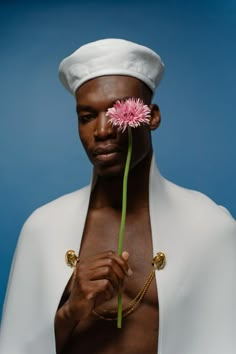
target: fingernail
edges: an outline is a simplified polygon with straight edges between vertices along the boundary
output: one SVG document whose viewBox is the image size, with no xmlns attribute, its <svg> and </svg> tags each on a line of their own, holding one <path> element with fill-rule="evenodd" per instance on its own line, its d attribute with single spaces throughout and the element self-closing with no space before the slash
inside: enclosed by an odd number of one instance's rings
<svg viewBox="0 0 236 354">
<path fill-rule="evenodd" d="M 131 269 L 129 268 L 127 273 L 129 277 L 130 276 L 133 274 L 133 273 Z"/>
<path fill-rule="evenodd" d="M 129 257 L 129 253 L 127 251 L 123 251 L 122 254 L 123 259 L 127 261 Z"/>
</svg>

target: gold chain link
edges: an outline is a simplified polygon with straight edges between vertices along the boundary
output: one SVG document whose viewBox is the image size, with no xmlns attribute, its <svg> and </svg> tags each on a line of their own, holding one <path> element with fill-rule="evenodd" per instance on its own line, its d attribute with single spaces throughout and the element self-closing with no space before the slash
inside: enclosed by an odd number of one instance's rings
<svg viewBox="0 0 236 354">
<path fill-rule="evenodd" d="M 154 278 L 155 270 L 152 270 L 147 279 L 143 287 L 136 296 L 128 305 L 122 312 L 122 318 L 126 317 L 135 311 L 138 306 L 143 299 L 147 291 L 150 286 L 153 279 Z M 117 320 L 117 312 L 116 310 L 112 311 L 108 311 L 101 308 L 97 308 L 97 309 L 92 311 L 93 314 L 101 319 L 109 321 L 112 321 Z"/>
</svg>

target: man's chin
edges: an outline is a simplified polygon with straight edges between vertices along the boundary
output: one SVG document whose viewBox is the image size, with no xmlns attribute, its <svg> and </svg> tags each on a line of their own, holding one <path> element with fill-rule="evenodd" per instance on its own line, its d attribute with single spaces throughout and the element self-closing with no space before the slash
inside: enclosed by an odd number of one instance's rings
<svg viewBox="0 0 236 354">
<path fill-rule="evenodd" d="M 107 178 L 112 177 L 123 177 L 124 173 L 124 166 L 117 165 L 113 165 L 111 166 L 101 166 L 94 168 L 94 171 L 98 176 Z"/>
</svg>

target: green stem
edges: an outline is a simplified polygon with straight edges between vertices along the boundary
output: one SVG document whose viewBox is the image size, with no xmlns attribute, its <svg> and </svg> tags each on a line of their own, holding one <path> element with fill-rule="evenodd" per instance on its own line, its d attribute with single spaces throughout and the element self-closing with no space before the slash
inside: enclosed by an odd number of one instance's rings
<svg viewBox="0 0 236 354">
<path fill-rule="evenodd" d="M 123 184 L 122 203 L 122 208 L 121 219 L 119 236 L 118 251 L 118 255 L 122 255 L 123 245 L 124 233 L 126 217 L 127 203 L 127 193 L 128 177 L 129 171 L 132 152 L 132 131 L 130 126 L 128 126 L 128 149 L 125 168 L 123 180 Z M 122 296 L 121 291 L 118 295 L 118 311 L 117 324 L 117 328 L 122 328 Z"/>
<path fill-rule="evenodd" d="M 117 320 L 117 328 L 120 329 L 122 328 L 122 294 L 123 293 L 119 292 L 118 297 L 118 305 Z"/>
</svg>

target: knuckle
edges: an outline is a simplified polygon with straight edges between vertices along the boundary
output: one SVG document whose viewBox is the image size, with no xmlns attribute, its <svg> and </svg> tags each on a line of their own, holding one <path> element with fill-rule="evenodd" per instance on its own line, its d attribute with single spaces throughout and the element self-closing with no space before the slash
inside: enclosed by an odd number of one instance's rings
<svg viewBox="0 0 236 354">
<path fill-rule="evenodd" d="M 102 281 L 102 285 L 101 283 L 103 289 L 106 290 L 108 288 L 109 284 L 109 280 L 107 279 L 103 279 Z"/>
<path fill-rule="evenodd" d="M 102 272 L 106 275 L 109 275 L 110 271 L 110 267 L 109 266 L 105 266 L 107 267 L 104 267 L 104 271 Z"/>
<path fill-rule="evenodd" d="M 115 261 L 111 258 L 108 258 L 107 260 L 107 264 L 111 266 L 113 266 L 114 262 Z"/>
<path fill-rule="evenodd" d="M 95 292 L 91 291 L 90 292 L 86 294 L 86 300 L 90 300 L 95 298 L 96 296 Z"/>
</svg>

